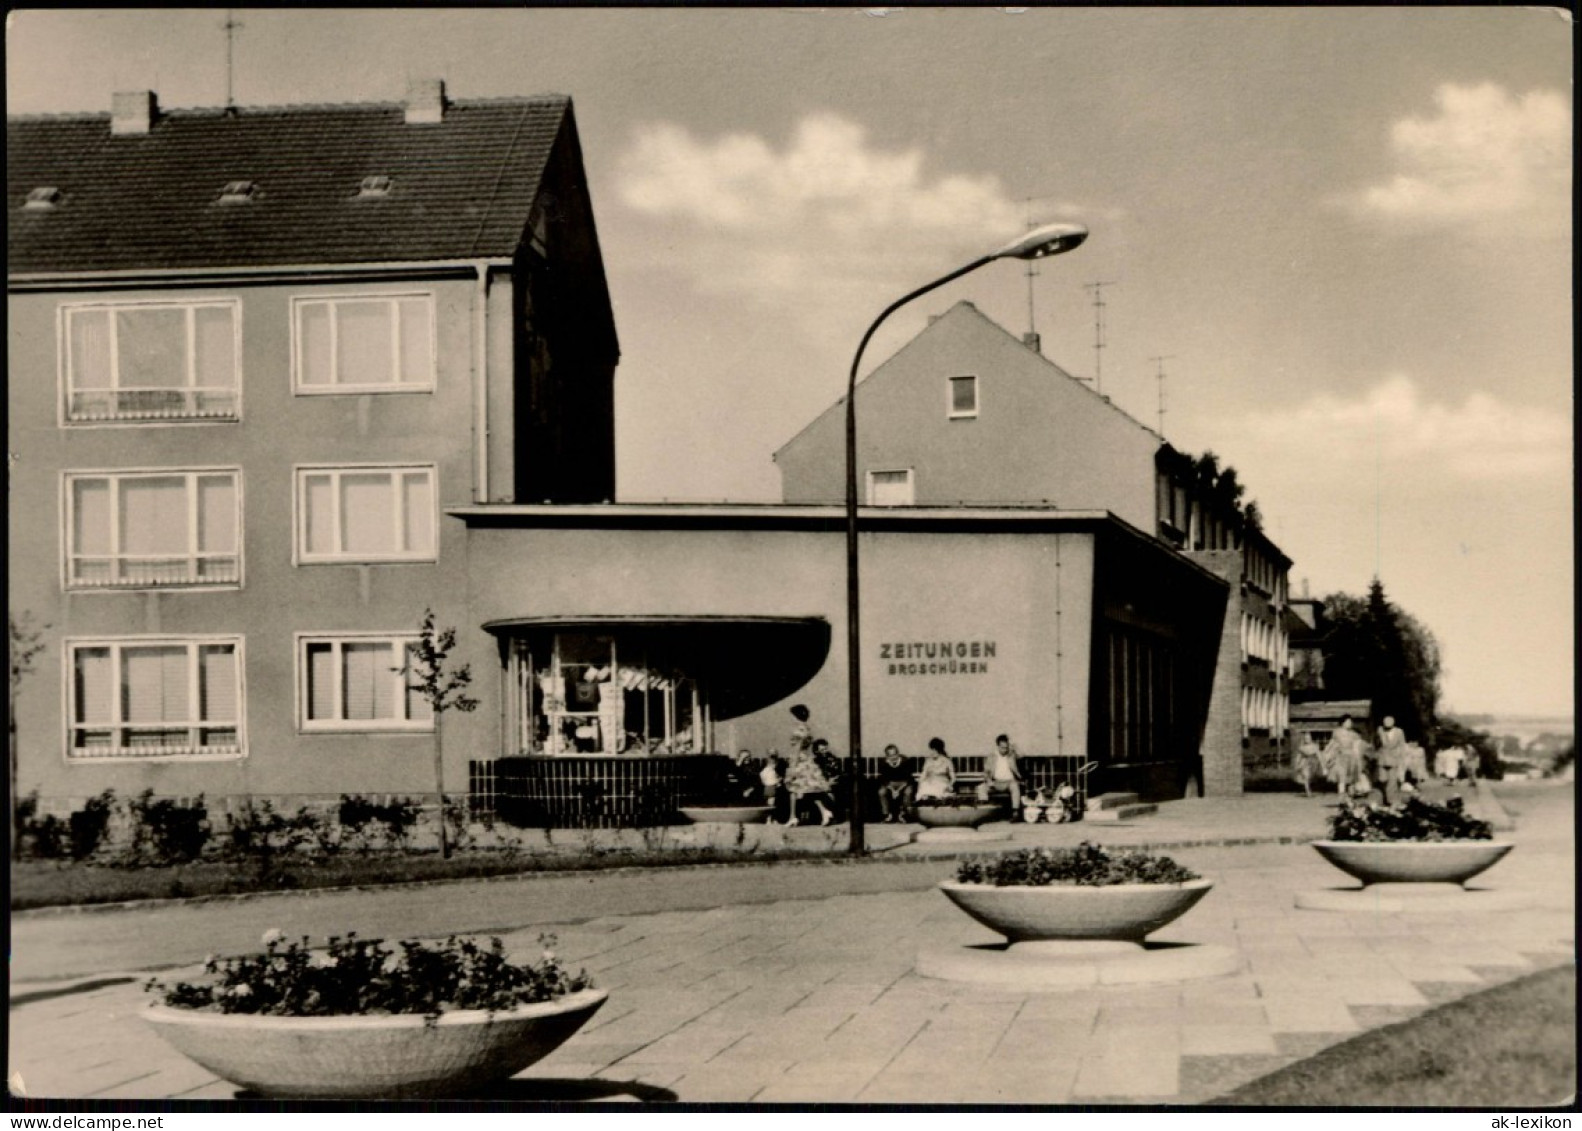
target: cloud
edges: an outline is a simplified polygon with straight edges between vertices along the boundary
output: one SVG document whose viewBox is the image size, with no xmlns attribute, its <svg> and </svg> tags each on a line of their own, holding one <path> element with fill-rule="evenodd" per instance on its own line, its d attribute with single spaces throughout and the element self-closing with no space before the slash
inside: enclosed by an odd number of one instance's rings
<svg viewBox="0 0 1582 1131">
<path fill-rule="evenodd" d="M 1536 211 L 1549 215 L 1569 213 L 1572 115 L 1568 100 L 1557 91 L 1533 90 L 1517 97 L 1493 82 L 1471 86 L 1444 84 L 1435 93 L 1436 112 L 1432 116 L 1404 118 L 1393 125 L 1390 139 L 1398 170 L 1388 181 L 1362 190 L 1349 202 L 1364 215 L 1426 226 L 1501 218 Z"/>
<path fill-rule="evenodd" d="M 1236 449 L 1248 449 L 1253 461 L 1273 474 L 1278 466 L 1316 486 L 1326 479 L 1369 480 L 1377 458 L 1385 475 L 1400 474 L 1471 483 L 1505 483 L 1570 477 L 1572 445 L 1571 421 L 1565 415 L 1535 407 L 1506 403 L 1484 392 L 1472 392 L 1461 405 L 1427 402 L 1411 378 L 1393 374 L 1356 399 L 1319 394 L 1289 410 L 1248 412 L 1233 428 Z"/>
<path fill-rule="evenodd" d="M 922 149 L 883 150 L 874 146 L 861 125 L 834 113 L 819 113 L 802 118 L 781 148 L 754 134 L 738 133 L 702 140 L 675 123 L 641 125 L 617 164 L 617 199 L 645 222 L 650 257 L 688 272 L 701 289 L 779 305 L 791 302 L 812 320 L 849 301 L 865 309 L 899 285 L 924 279 L 1024 230 L 1027 206 L 1010 198 L 995 175 L 932 172 Z M 1035 221 L 1068 217 L 1078 210 L 1072 205 L 1044 202 Z"/>
</svg>

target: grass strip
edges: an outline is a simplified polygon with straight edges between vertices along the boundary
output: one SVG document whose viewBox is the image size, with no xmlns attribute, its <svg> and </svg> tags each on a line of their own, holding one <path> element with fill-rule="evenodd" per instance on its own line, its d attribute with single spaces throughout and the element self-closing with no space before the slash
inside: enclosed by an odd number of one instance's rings
<svg viewBox="0 0 1582 1131">
<path fill-rule="evenodd" d="M 1576 1091 L 1576 972 L 1573 964 L 1535 973 L 1445 1004 L 1410 1019 L 1356 1037 L 1208 1101 L 1208 1105 L 1276 1107 L 1452 1107 L 1533 1109 L 1559 1104 Z"/>
<path fill-rule="evenodd" d="M 244 894 L 482 878 L 542 873 L 584 872 L 637 867 L 669 867 L 708 864 L 744 864 L 845 857 L 845 852 L 802 849 L 762 849 L 750 852 L 723 848 L 701 847 L 646 851 L 639 850 L 530 854 L 508 853 L 462 853 L 445 860 L 437 853 L 343 855 L 327 858 L 277 859 L 264 871 L 254 862 L 202 861 L 184 865 L 130 868 L 50 861 L 13 862 L 11 866 L 11 910 L 19 911 L 51 907 Z"/>
</svg>

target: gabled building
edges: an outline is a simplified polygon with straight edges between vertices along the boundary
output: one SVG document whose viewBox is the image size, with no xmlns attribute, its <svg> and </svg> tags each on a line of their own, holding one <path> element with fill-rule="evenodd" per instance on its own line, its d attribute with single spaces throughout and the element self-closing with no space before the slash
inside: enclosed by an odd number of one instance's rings
<svg viewBox="0 0 1582 1131">
<path fill-rule="evenodd" d="M 843 516 L 839 505 L 655 505 L 613 501 L 615 328 L 569 99 L 447 100 L 439 83 L 418 83 L 406 104 L 164 112 L 151 93 L 117 97 L 113 114 L 8 120 L 11 507 L 10 606 L 49 626 L 35 670 L 17 695 L 21 789 L 55 812 L 101 792 L 319 803 L 347 793 L 434 798 L 433 719 L 400 670 L 425 607 L 457 634 L 453 662 L 471 666 L 479 709 L 445 722 L 447 791 L 512 802 L 532 820 L 575 826 L 665 822 L 698 781 L 699 752 L 785 747 L 790 702 L 809 705 L 819 732 L 847 750 Z M 1034 786 L 1070 781 L 1166 798 L 1222 772 L 1198 759 L 1228 585 L 1154 536 L 1151 478 L 1138 488 L 1127 473 L 1091 477 L 1125 484 L 1095 506 L 863 507 L 863 744 L 870 757 L 892 740 L 914 755 L 938 734 L 971 766 L 1003 730 L 1015 734 Z M 1147 473 L 1156 443 L 1097 400 L 1108 423 L 1090 459 L 1114 448 Z"/>
<path fill-rule="evenodd" d="M 1107 511 L 1220 577 L 1230 585 L 1205 735 L 1203 788 L 1212 793 L 1240 792 L 1243 766 L 1289 757 L 1289 675 L 1284 616 L 1290 560 L 1235 504 L 1203 480 L 1194 461 L 1039 352 L 1035 341 L 1021 341 L 963 300 L 938 317 L 857 385 L 859 494 L 873 506 L 1046 506 Z M 844 493 L 844 404 L 838 401 L 775 452 L 786 502 L 835 501 Z M 1142 757 L 1132 746 L 1136 728 L 1120 721 L 1152 708 L 1141 684 L 1118 678 L 1111 728 L 1094 754 L 1113 764 L 1129 764 Z M 1119 638 L 1104 645 L 1112 668 L 1126 672 L 1140 643 Z"/>
<path fill-rule="evenodd" d="M 10 605 L 49 625 L 45 652 L 18 700 L 22 791 L 78 798 L 109 789 L 179 795 L 413 790 L 434 723 L 397 673 L 421 611 L 432 605 L 441 623 L 464 623 L 466 531 L 446 510 L 488 502 L 588 503 L 614 495 L 613 376 L 619 352 L 571 102 L 563 96 L 452 102 L 439 81 L 415 83 L 407 103 L 166 111 L 151 91 L 116 95 L 112 112 L 7 119 L 10 517 Z"/>
</svg>

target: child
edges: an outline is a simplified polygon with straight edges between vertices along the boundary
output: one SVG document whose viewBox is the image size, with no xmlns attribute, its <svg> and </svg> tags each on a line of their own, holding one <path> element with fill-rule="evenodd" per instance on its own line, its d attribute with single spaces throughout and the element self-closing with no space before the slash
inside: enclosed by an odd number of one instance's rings
<svg viewBox="0 0 1582 1131">
<path fill-rule="evenodd" d="M 1070 783 L 1066 782 L 1055 791 L 1054 799 L 1057 810 L 1056 823 L 1065 823 L 1074 821 L 1078 819 L 1076 791 Z"/>
<path fill-rule="evenodd" d="M 770 807 L 772 815 L 775 809 L 777 793 L 781 780 L 778 764 L 779 758 L 777 750 L 771 748 L 767 753 L 759 773 L 759 777 L 765 804 Z"/>
</svg>

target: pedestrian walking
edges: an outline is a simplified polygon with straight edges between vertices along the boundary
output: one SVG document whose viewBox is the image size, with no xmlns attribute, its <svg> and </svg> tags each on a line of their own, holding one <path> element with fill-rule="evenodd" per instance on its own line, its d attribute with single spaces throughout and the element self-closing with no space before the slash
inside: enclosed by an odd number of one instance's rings
<svg viewBox="0 0 1582 1131">
<path fill-rule="evenodd" d="M 1320 748 L 1313 739 L 1311 733 L 1304 733 L 1302 743 L 1297 747 L 1294 769 L 1294 779 L 1302 788 L 1305 796 L 1313 797 L 1312 784 L 1320 772 Z"/>
<path fill-rule="evenodd" d="M 1377 766 L 1380 790 L 1385 804 L 1393 806 L 1399 803 L 1406 756 L 1406 742 L 1404 732 L 1396 726 L 1394 716 L 1385 716 L 1378 737 Z"/>
</svg>

